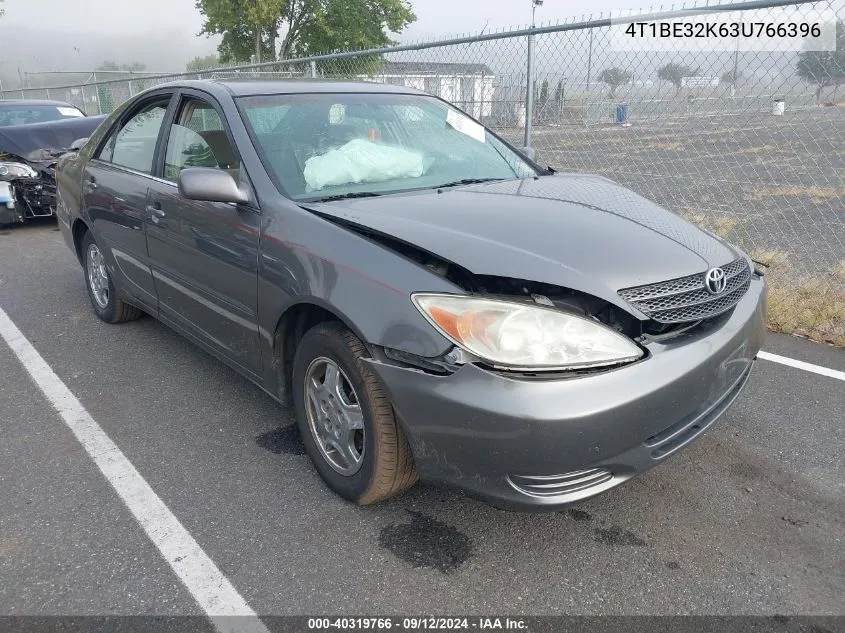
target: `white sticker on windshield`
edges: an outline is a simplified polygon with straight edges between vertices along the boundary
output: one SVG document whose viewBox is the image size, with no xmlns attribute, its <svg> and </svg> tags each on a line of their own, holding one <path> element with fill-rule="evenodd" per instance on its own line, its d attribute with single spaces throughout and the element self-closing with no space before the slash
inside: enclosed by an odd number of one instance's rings
<svg viewBox="0 0 845 633">
<path fill-rule="evenodd" d="M 71 107 L 60 107 L 62 106 L 56 108 L 62 116 L 71 117 L 84 117 L 83 113 L 76 109 Z"/>
<path fill-rule="evenodd" d="M 460 132 L 467 135 L 476 140 L 482 143 L 486 143 L 486 135 L 484 127 L 457 111 L 449 109 L 447 113 L 447 123 Z"/>
</svg>

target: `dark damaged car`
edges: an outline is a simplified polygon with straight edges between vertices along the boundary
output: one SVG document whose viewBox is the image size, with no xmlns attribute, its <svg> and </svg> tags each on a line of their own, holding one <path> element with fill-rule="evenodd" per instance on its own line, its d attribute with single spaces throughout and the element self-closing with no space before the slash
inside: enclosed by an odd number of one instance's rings
<svg viewBox="0 0 845 633">
<path fill-rule="evenodd" d="M 63 158 L 59 167 L 59 219 L 64 238 L 81 263 L 94 312 L 112 324 L 150 313 L 240 372 L 281 402 L 294 404 L 300 436 L 320 475 L 336 493 L 359 504 L 377 503 L 405 491 L 419 479 L 454 486 L 503 508 L 554 508 L 601 493 L 657 465 L 699 437 L 725 412 L 745 385 L 764 339 L 765 280 L 745 253 L 606 178 L 544 169 L 468 116 L 440 99 L 407 88 L 361 83 L 288 81 L 264 83 L 191 82 L 164 86 L 138 96 L 110 117 L 80 152 Z"/>
<path fill-rule="evenodd" d="M 55 215 L 55 167 L 60 156 L 73 148 L 74 142 L 90 135 L 105 117 L 101 116 L 88 117 L 73 105 L 58 101 L 28 100 L 0 100 L 0 225 L 17 224 L 36 217 L 49 217 Z"/>
</svg>

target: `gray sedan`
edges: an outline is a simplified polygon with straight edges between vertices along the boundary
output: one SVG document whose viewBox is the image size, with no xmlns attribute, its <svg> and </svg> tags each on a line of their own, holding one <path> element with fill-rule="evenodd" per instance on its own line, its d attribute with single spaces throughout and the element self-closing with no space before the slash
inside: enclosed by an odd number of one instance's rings
<svg viewBox="0 0 845 633">
<path fill-rule="evenodd" d="M 58 214 L 64 239 L 81 262 L 94 313 L 111 324 L 150 313 L 296 410 L 299 433 L 317 470 L 331 490 L 358 504 L 373 504 L 404 492 L 419 479 L 457 487 L 497 506 L 518 509 L 554 508 L 601 493 L 658 464 L 702 434 L 729 407 L 744 386 L 764 338 L 765 281 L 749 256 L 604 177 L 557 172 L 540 166 L 460 110 L 435 97 L 411 89 L 367 83 L 284 81 L 276 82 L 188 82 L 164 85 L 136 96 L 108 117 L 78 152 L 63 157 L 58 169 Z"/>
</svg>

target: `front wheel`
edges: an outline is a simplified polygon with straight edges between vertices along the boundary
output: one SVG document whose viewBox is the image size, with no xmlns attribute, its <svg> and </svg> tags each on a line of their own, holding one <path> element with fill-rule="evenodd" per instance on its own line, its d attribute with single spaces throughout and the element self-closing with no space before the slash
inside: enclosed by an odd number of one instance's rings
<svg viewBox="0 0 845 633">
<path fill-rule="evenodd" d="M 324 323 L 314 327 L 305 334 L 298 347 L 293 368 L 293 394 L 299 431 L 306 449 L 320 475 L 334 492 L 359 505 L 370 505 L 401 494 L 413 485 L 418 479 L 408 443 L 395 417 L 392 406 L 378 379 L 363 360 L 366 356 L 366 348 L 354 334 L 338 323 Z"/>
<path fill-rule="evenodd" d="M 87 232 L 82 242 L 83 265 L 88 293 L 95 312 L 100 319 L 108 323 L 119 323 L 136 319 L 141 316 L 141 311 L 137 308 L 117 299 L 114 286 L 107 268 L 103 254 L 91 233 Z"/>
</svg>

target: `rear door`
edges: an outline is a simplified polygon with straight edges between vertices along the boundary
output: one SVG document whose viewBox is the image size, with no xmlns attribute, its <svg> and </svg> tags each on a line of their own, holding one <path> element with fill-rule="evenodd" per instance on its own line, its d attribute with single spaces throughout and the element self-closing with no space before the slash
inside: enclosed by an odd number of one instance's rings
<svg viewBox="0 0 845 633">
<path fill-rule="evenodd" d="M 157 302 L 146 242 L 146 218 L 150 185 L 153 181 L 154 160 L 164 121 L 173 96 L 173 92 L 163 92 L 141 102 L 125 113 L 96 150 L 83 175 L 83 205 L 97 240 L 101 245 L 118 280 L 118 285 L 151 311 L 157 310 Z"/>
<path fill-rule="evenodd" d="M 178 174 L 187 167 L 207 167 L 226 170 L 248 190 L 249 183 L 218 104 L 207 94 L 197 91 L 183 91 L 168 125 L 157 174 L 161 177 L 151 185 L 147 231 L 148 245 L 161 318 L 203 341 L 214 350 L 250 373 L 261 375 L 261 367 L 257 310 L 259 215 L 256 206 L 186 200 L 179 195 L 177 185 Z"/>
</svg>

